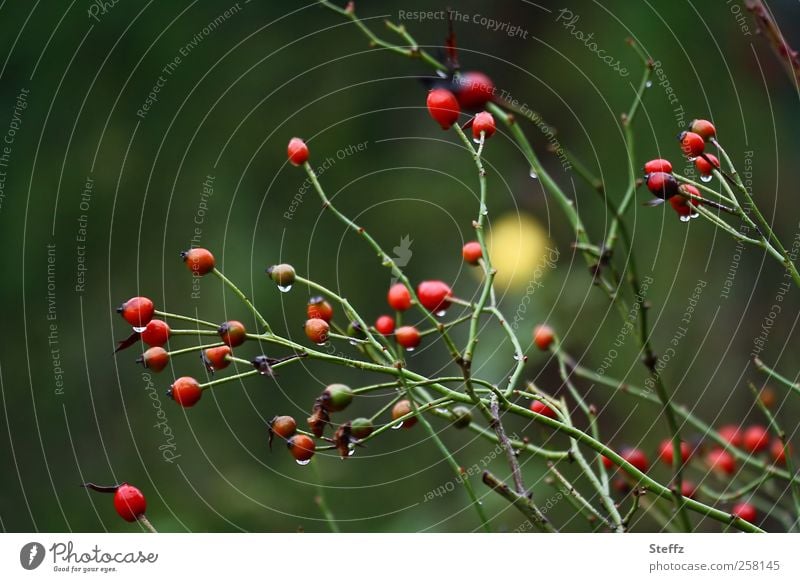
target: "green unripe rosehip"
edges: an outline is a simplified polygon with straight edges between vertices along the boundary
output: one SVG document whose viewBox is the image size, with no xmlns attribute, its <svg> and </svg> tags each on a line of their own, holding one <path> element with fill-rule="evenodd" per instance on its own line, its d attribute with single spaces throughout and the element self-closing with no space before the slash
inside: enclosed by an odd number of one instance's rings
<svg viewBox="0 0 800 582">
<path fill-rule="evenodd" d="M 468 427 L 472 421 L 472 414 L 469 408 L 462 406 L 457 406 L 452 409 L 452 421 L 454 427 L 460 429 Z"/>
<path fill-rule="evenodd" d="M 353 400 L 353 391 L 346 385 L 337 383 L 327 386 L 322 395 L 324 405 L 327 410 L 333 412 L 343 411 Z"/>
<path fill-rule="evenodd" d="M 374 428 L 372 421 L 364 417 L 360 417 L 351 421 L 351 434 L 354 438 L 363 439 L 369 436 L 373 432 Z"/>
<path fill-rule="evenodd" d="M 266 269 L 266 272 L 270 277 L 280 288 L 287 289 L 291 287 L 295 281 L 296 275 L 295 270 L 290 264 L 279 264 L 271 266 Z"/>
</svg>

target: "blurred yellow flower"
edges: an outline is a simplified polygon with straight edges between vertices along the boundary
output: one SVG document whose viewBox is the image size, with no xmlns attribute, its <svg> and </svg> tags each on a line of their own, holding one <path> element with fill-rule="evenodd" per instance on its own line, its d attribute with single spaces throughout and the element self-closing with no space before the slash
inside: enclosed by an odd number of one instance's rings
<svg viewBox="0 0 800 582">
<path fill-rule="evenodd" d="M 532 281 L 542 277 L 550 270 L 547 266 L 554 266 L 552 259 L 557 257 L 557 253 L 550 245 L 550 240 L 542 224 L 530 215 L 518 213 L 507 213 L 491 223 L 487 244 L 493 266 L 497 271 L 495 281 L 499 288 L 513 291 L 522 289 Z"/>
</svg>

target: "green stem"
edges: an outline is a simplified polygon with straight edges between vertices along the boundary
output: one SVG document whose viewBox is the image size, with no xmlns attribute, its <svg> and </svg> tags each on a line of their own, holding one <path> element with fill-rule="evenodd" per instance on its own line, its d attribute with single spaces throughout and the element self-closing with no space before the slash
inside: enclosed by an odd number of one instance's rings
<svg viewBox="0 0 800 582">
<path fill-rule="evenodd" d="M 168 318 L 183 321 L 189 322 L 214 328 L 215 329 L 219 327 L 219 324 L 214 323 L 191 317 L 157 310 L 155 309 L 154 314 L 165 319 Z"/>
<path fill-rule="evenodd" d="M 272 333 L 269 324 L 261 314 L 255 307 L 247 296 L 229 279 L 220 271 L 216 267 L 212 272 L 235 294 L 241 299 L 241 300 L 250 310 L 258 322 L 266 333 Z"/>
</svg>

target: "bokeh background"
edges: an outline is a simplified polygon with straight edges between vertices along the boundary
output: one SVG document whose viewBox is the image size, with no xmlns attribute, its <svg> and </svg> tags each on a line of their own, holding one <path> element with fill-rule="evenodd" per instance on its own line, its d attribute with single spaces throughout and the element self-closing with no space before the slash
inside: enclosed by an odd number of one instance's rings
<svg viewBox="0 0 800 582">
<path fill-rule="evenodd" d="M 174 376 L 205 376 L 199 358 L 184 356 L 161 374 L 149 374 L 134 362 L 137 348 L 113 355 L 115 343 L 130 331 L 113 310 L 130 295 L 149 295 L 168 311 L 252 322 L 245 309 L 213 279 L 202 280 L 198 291 L 177 255 L 193 242 L 212 249 L 226 274 L 241 285 L 276 328 L 302 339 L 306 288 L 282 294 L 265 278 L 264 267 L 282 260 L 349 297 L 368 320 L 384 312 L 390 276 L 365 246 L 322 210 L 313 192 L 297 197 L 305 175 L 285 162 L 285 144 L 294 134 L 308 139 L 315 164 L 332 159 L 322 178 L 336 204 L 404 258 L 410 279 L 442 278 L 463 298 L 474 295 L 478 280 L 459 258 L 477 211 L 474 168 L 452 134 L 442 133 L 425 112 L 425 64 L 371 48 L 352 24 L 312 2 L 259 1 L 69 3 L 0 1 L 0 134 L 14 128 L 0 208 L 2 251 L 0 378 L 3 413 L 0 417 L 0 527 L 7 531 L 130 531 L 105 498 L 79 488 L 81 481 L 136 483 L 148 496 L 150 520 L 162 531 L 328 531 L 314 497 L 322 490 L 343 531 L 472 531 L 479 526 L 462 490 L 432 497 L 431 491 L 451 488 L 452 474 L 422 430 L 391 431 L 345 462 L 328 453 L 301 468 L 280 447 L 269 453 L 264 422 L 278 413 L 304 418 L 323 385 L 337 380 L 356 386 L 377 381 L 372 375 L 312 362 L 283 369 L 277 379 L 253 378 L 215 390 L 193 409 L 182 410 L 163 395 Z M 748 159 L 757 198 L 786 242 L 797 234 L 798 94 L 740 2 L 522 1 L 398 2 L 357 2 L 358 12 L 380 36 L 391 37 L 382 19 L 400 21 L 400 11 L 437 10 L 451 5 L 470 19 L 455 26 L 463 69 L 487 71 L 500 89 L 537 111 L 558 129 L 558 139 L 603 179 L 610 196 L 619 199 L 627 182 L 627 162 L 618 116 L 629 108 L 642 66 L 624 39 L 634 37 L 664 72 L 646 94 L 636 129 L 637 166 L 657 154 L 679 159 L 675 139 L 681 124 L 697 116 L 713 118 L 723 142 L 741 165 Z M 782 270 L 752 247 L 738 255 L 735 243 L 700 221 L 681 224 L 670 210 L 644 208 L 645 192 L 627 215 L 641 272 L 654 278 L 650 291 L 655 347 L 662 352 L 674 335 L 697 283 L 705 283 L 690 325 L 663 374 L 667 385 L 710 424 L 761 422 L 745 382 L 756 377 L 748 356 L 783 280 Z M 530 355 L 525 378 L 554 393 L 560 384 L 554 361 L 531 347 L 532 326 L 546 320 L 559 331 L 567 348 L 589 368 L 601 367 L 622 322 L 572 250 L 568 225 L 507 136 L 499 132 L 485 151 L 490 171 L 490 217 L 502 306 L 511 318 L 525 304 L 516 333 Z M 656 407 L 582 383 L 601 413 L 601 430 L 612 446 L 642 445 L 651 455 L 667 431 Z M 594 238 L 602 235 L 609 219 L 601 199 L 547 151 L 548 142 L 534 124 L 523 122 L 526 132 L 558 182 L 572 194 Z M 790 289 L 761 356 L 793 378 L 797 371 L 797 289 Z M 496 326 L 487 325 L 479 349 L 478 374 L 500 383 L 512 362 L 511 349 Z M 465 468 L 481 462 L 494 446 L 432 420 Z M 580 17 L 576 25 L 631 72 L 625 78 L 603 63 L 557 19 L 565 7 Z M 633 337 L 622 346 L 607 374 L 641 383 L 646 375 Z M 473 478 L 496 530 L 515 530 L 525 520 Z M 440 343 L 429 342 L 409 360 L 425 373 L 457 372 Z M 541 460 L 524 457 L 525 480 L 541 504 L 554 495 Z M 402 21 L 436 55 L 448 31 L 445 21 Z M 770 2 L 790 41 L 800 45 L 800 5 L 794 0 Z M 566 443 L 538 427 L 511 420 L 507 431 L 557 449 Z M 587 529 L 567 503 L 556 503 L 549 516 L 569 529 Z M 778 390 L 778 415 L 794 428 L 799 407 Z M 476 14 L 521 28 L 514 37 L 471 20 Z M 384 399 L 362 398 L 352 408 L 352 417 L 375 410 Z M 497 452 L 488 467 L 505 478 L 508 471 Z M 161 88 L 148 111 L 139 113 L 160 77 Z M 157 407 L 162 405 L 172 440 L 158 426 Z M 740 260 L 729 292 L 723 292 L 733 260 Z M 251 358 L 260 348 L 246 344 L 239 354 Z M 646 517 L 638 529 L 660 529 Z M 653 474 L 666 481 L 669 472 L 655 467 Z M 180 337 L 172 347 L 192 345 Z M 554 268 L 544 258 L 558 254 Z"/>
</svg>

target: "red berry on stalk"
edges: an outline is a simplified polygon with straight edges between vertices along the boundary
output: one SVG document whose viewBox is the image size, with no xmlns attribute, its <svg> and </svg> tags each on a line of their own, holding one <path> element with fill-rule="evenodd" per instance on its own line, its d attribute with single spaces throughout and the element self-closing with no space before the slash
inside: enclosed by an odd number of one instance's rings
<svg viewBox="0 0 800 582">
<path fill-rule="evenodd" d="M 202 394 L 202 390 L 197 380 L 191 377 L 185 376 L 177 379 L 172 385 L 167 395 L 182 406 L 186 408 L 193 406 L 201 399 Z"/>
<path fill-rule="evenodd" d="M 309 157 L 309 149 L 302 139 L 295 137 L 288 142 L 287 153 L 289 161 L 295 166 L 299 166 L 305 163 Z"/>
<path fill-rule="evenodd" d="M 402 326 L 395 331 L 395 336 L 397 343 L 408 350 L 412 350 L 419 346 L 421 342 L 421 335 L 415 326 Z"/>
<path fill-rule="evenodd" d="M 299 464 L 307 464 L 314 455 L 316 446 L 314 440 L 309 436 L 302 434 L 296 434 L 288 440 L 287 445 L 291 454 Z"/>
<path fill-rule="evenodd" d="M 310 298 L 307 307 L 307 315 L 309 319 L 322 319 L 330 323 L 334 313 L 333 308 L 327 300 L 320 296 Z"/>
<path fill-rule="evenodd" d="M 677 195 L 669 199 L 669 203 L 679 216 L 681 221 L 685 222 L 700 215 L 696 209 L 699 204 L 697 200 L 690 198 L 689 199 Z M 702 198 L 699 190 L 694 186 L 686 184 L 682 184 L 678 189 L 683 193 L 697 197 Z"/>
<path fill-rule="evenodd" d="M 485 135 L 485 139 L 489 139 L 496 132 L 496 125 L 493 116 L 487 112 L 480 112 L 474 118 L 472 127 L 473 137 L 477 140 L 479 140 L 481 136 L 482 131 Z"/>
<path fill-rule="evenodd" d="M 479 261 L 482 257 L 482 249 L 480 243 L 476 241 L 472 241 L 465 244 L 462 249 L 462 254 L 464 261 L 472 265 L 478 265 Z"/>
<path fill-rule="evenodd" d="M 390 288 L 387 295 L 387 301 L 390 307 L 397 311 L 404 311 L 410 308 L 411 304 L 411 296 L 409 291 L 403 283 L 397 283 Z"/>
<path fill-rule="evenodd" d="M 128 323 L 136 328 L 144 328 L 152 319 L 155 311 L 153 302 L 149 298 L 143 297 L 134 297 L 123 303 L 117 310 Z"/>
<path fill-rule="evenodd" d="M 784 443 L 780 439 L 776 438 L 772 442 L 770 449 L 770 454 L 772 458 L 774 463 L 782 465 L 786 464 L 786 450 L 784 447 Z M 791 451 L 791 448 L 788 449 Z"/>
<path fill-rule="evenodd" d="M 392 420 L 395 421 L 412 412 L 413 408 L 409 400 L 401 400 L 395 404 L 391 412 Z M 411 416 L 403 421 L 401 427 L 405 429 L 408 429 L 412 427 L 418 422 L 418 418 L 415 416 Z"/>
<path fill-rule="evenodd" d="M 668 199 L 677 194 L 679 190 L 679 183 L 671 174 L 663 172 L 654 172 L 646 175 L 646 186 L 650 192 L 659 198 Z"/>
<path fill-rule="evenodd" d="M 221 370 L 229 366 L 231 362 L 228 358 L 232 352 L 228 345 L 208 348 L 203 352 L 203 360 L 209 371 L 214 371 Z"/>
<path fill-rule="evenodd" d="M 756 453 L 764 450 L 769 447 L 770 438 L 768 430 L 764 427 L 759 425 L 754 425 L 749 427 L 744 431 L 742 439 L 743 443 L 743 448 L 751 453 Z"/>
<path fill-rule="evenodd" d="M 714 125 L 710 121 L 702 119 L 695 119 L 690 125 L 690 131 L 700 135 L 705 141 L 716 136 L 716 130 Z"/>
<path fill-rule="evenodd" d="M 395 320 L 390 316 L 386 315 L 382 315 L 376 320 L 375 325 L 376 330 L 383 335 L 389 335 L 393 333 L 395 329 Z"/>
<path fill-rule="evenodd" d="M 206 249 L 202 248 L 193 248 L 181 253 L 181 257 L 184 261 L 191 272 L 196 276 L 203 276 L 213 271 L 215 267 L 215 259 L 212 253 Z"/>
<path fill-rule="evenodd" d="M 305 332 L 309 340 L 317 344 L 323 344 L 327 342 L 329 330 L 329 325 L 325 320 L 317 318 L 313 318 L 306 321 L 305 326 Z"/>
<path fill-rule="evenodd" d="M 452 294 L 451 288 L 443 282 L 438 280 L 432 281 L 424 281 L 419 284 L 417 288 L 417 296 L 420 304 L 429 310 L 438 314 L 447 309 L 450 305 L 449 299 Z"/>
<path fill-rule="evenodd" d="M 739 427 L 735 425 L 725 425 L 719 429 L 719 433 L 727 442 L 736 447 L 740 447 L 742 444 L 742 437 L 741 432 Z"/>
<path fill-rule="evenodd" d="M 157 373 L 162 371 L 169 364 L 169 356 L 168 352 L 159 346 L 148 348 L 137 361 L 137 362 L 141 363 L 147 368 Z"/>
<path fill-rule="evenodd" d="M 146 326 L 140 335 L 141 339 L 147 344 L 152 347 L 160 347 L 166 344 L 170 336 L 170 327 L 165 321 L 157 319 L 152 319 Z"/>
<path fill-rule="evenodd" d="M 614 462 L 610 459 L 607 457 L 603 455 L 601 455 L 601 460 L 603 464 L 604 467 L 608 470 L 612 469 L 614 466 Z"/>
<path fill-rule="evenodd" d="M 642 472 L 647 472 L 649 466 L 649 462 L 644 452 L 636 448 L 627 448 L 622 450 L 620 456 L 630 464 Z"/>
<path fill-rule="evenodd" d="M 115 509 L 121 518 L 129 522 L 135 522 L 145 513 L 146 507 L 146 499 L 139 489 L 126 483 L 122 483 L 115 491 L 113 501 Z"/>
<path fill-rule="evenodd" d="M 714 169 L 720 169 L 720 163 L 718 158 L 712 154 L 705 154 L 704 156 L 700 156 L 695 159 L 694 164 L 697 170 L 701 176 L 711 176 Z"/>
<path fill-rule="evenodd" d="M 491 79 L 483 73 L 475 71 L 461 72 L 454 80 L 453 89 L 456 98 L 461 106 L 467 109 L 476 109 L 484 107 L 486 103 L 492 100 L 495 92 L 495 86 Z"/>
<path fill-rule="evenodd" d="M 673 169 L 671 162 L 665 159 L 654 159 L 647 162 L 644 167 L 644 174 L 650 174 L 656 172 L 671 173 Z"/>
<path fill-rule="evenodd" d="M 693 158 L 700 156 L 704 152 L 705 146 L 704 138 L 696 133 L 689 131 L 684 131 L 679 135 L 679 139 L 683 153 L 688 157 Z"/>
<path fill-rule="evenodd" d="M 538 400 L 533 400 L 530 405 L 530 410 L 536 413 L 549 418 L 553 419 L 557 419 L 557 414 L 553 409 L 543 402 Z"/>
<path fill-rule="evenodd" d="M 290 416 L 275 416 L 270 422 L 269 426 L 272 433 L 286 440 L 295 435 L 297 428 L 297 424 L 294 418 Z"/>
<path fill-rule="evenodd" d="M 538 348 L 543 351 L 547 351 L 552 344 L 555 338 L 554 330 L 550 326 L 543 324 L 536 326 L 533 331 L 533 339 Z"/>
<path fill-rule="evenodd" d="M 233 320 L 223 323 L 217 330 L 222 341 L 227 345 L 231 347 L 237 347 L 246 341 L 246 330 L 243 324 L 238 321 Z"/>
<path fill-rule="evenodd" d="M 446 89 L 438 88 L 430 91 L 427 98 L 427 106 L 430 116 L 445 130 L 449 129 L 453 124 L 457 122 L 460 112 L 460 106 L 453 93 Z"/>
<path fill-rule="evenodd" d="M 736 463 L 734 458 L 730 453 L 723 449 L 719 448 L 714 448 L 706 456 L 706 461 L 711 469 L 727 475 L 733 475 L 736 471 Z"/>
<path fill-rule="evenodd" d="M 757 513 L 756 508 L 752 505 L 745 502 L 734 505 L 731 511 L 731 514 L 743 520 L 750 522 L 754 522 L 757 518 Z"/>
<path fill-rule="evenodd" d="M 659 459 L 666 464 L 672 466 L 674 456 L 673 453 L 673 444 L 671 440 L 668 439 L 661 442 L 658 452 Z M 685 463 L 689 460 L 692 451 L 690 445 L 686 442 L 680 442 L 681 462 Z"/>
</svg>

